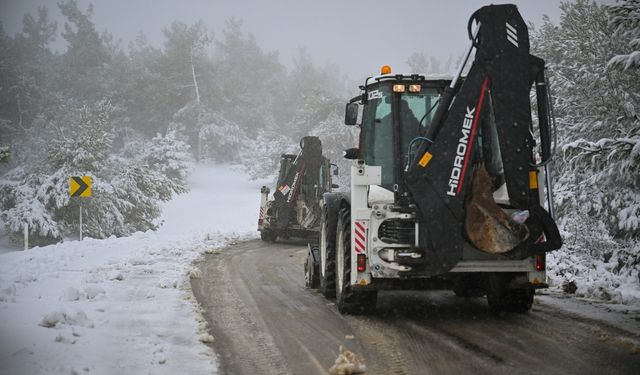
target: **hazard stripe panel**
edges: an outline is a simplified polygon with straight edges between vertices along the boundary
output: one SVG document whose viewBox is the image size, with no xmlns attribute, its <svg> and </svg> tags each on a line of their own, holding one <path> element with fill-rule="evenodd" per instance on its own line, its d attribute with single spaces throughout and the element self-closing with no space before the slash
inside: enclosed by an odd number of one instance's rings
<svg viewBox="0 0 640 375">
<path fill-rule="evenodd" d="M 354 248 L 357 253 L 365 253 L 366 251 L 367 236 L 366 235 L 367 231 L 366 222 L 364 221 L 354 221 L 354 231 L 353 235 L 354 241 Z"/>
</svg>

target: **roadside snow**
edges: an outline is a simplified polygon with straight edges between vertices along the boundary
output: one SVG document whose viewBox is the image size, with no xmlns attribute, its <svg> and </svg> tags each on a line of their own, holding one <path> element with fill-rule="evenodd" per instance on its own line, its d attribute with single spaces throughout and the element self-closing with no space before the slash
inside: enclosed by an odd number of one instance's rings
<svg viewBox="0 0 640 375">
<path fill-rule="evenodd" d="M 607 237 L 598 237 L 597 242 L 590 239 L 577 242 L 573 233 L 560 229 L 565 243 L 561 249 L 548 254 L 547 259 L 548 263 L 547 267 L 548 275 L 552 285 L 578 297 L 616 304 L 620 304 L 635 310 L 640 309 L 640 242 L 629 242 L 625 245 L 618 243 Z"/>
<path fill-rule="evenodd" d="M 163 226 L 156 232 L 137 233 L 129 237 L 102 240 L 88 239 L 21 251 L 0 254 L 0 374 L 151 373 L 216 373 L 216 357 L 204 343 L 214 340 L 206 332 L 206 323 L 200 315 L 190 290 L 189 277 L 199 277 L 190 266 L 205 251 L 254 234 L 259 200 L 259 182 L 250 182 L 244 173 L 227 166 L 206 167 L 198 165 L 191 178 L 191 191 L 166 204 L 162 215 Z"/>
</svg>

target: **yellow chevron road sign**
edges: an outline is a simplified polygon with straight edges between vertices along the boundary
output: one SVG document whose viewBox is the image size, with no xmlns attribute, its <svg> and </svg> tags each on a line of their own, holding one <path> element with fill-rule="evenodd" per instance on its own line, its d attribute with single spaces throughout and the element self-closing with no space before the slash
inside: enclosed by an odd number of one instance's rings
<svg viewBox="0 0 640 375">
<path fill-rule="evenodd" d="M 74 176 L 70 178 L 70 195 L 73 197 L 91 197 L 91 184 L 92 184 L 90 176 Z"/>
</svg>

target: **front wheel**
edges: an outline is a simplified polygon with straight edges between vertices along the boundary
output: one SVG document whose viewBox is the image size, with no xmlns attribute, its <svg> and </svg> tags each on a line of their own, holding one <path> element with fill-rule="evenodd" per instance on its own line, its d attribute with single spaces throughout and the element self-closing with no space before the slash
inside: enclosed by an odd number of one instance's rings
<svg viewBox="0 0 640 375">
<path fill-rule="evenodd" d="M 337 216 L 338 214 L 336 205 L 326 202 L 324 203 L 322 211 L 322 217 L 320 235 L 320 240 L 319 291 L 327 298 L 334 298 L 336 293 L 335 284 L 335 247 Z"/>
<path fill-rule="evenodd" d="M 350 210 L 347 206 L 340 210 L 337 226 L 336 237 L 336 304 L 339 312 L 343 314 L 367 314 L 375 311 L 377 302 L 377 291 L 354 291 L 350 286 L 351 272 L 351 223 Z"/>
</svg>

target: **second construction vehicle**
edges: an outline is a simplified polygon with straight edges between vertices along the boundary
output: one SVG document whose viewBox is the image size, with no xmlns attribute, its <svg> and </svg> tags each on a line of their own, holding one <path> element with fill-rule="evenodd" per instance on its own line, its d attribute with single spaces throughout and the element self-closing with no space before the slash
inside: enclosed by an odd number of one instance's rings
<svg viewBox="0 0 640 375">
<path fill-rule="evenodd" d="M 331 163 L 322 153 L 322 145 L 319 138 L 311 136 L 301 138 L 299 154 L 281 154 L 280 168 L 275 190 L 273 196 L 269 197 L 270 189 L 263 185 L 261 191 L 261 199 L 258 225 L 258 229 L 261 233 L 261 239 L 267 241 L 275 241 L 279 238 L 287 238 L 291 237 L 317 239 L 321 214 L 320 201 L 325 192 L 331 192 L 332 185 Z M 334 173 L 338 172 L 336 167 Z"/>
<path fill-rule="evenodd" d="M 497 311 L 525 312 L 531 308 L 535 289 L 546 287 L 545 253 L 561 247 L 560 234 L 553 218 L 551 176 L 547 167 L 553 153 L 554 130 L 543 60 L 530 54 L 527 26 L 514 5 L 484 6 L 473 14 L 468 25 L 471 44 L 462 65 L 454 77 L 430 77 L 419 74 L 393 74 L 388 66 L 383 67 L 381 75 L 366 79 L 361 93 L 347 104 L 345 124 L 360 126 L 359 148 L 347 150 L 345 157 L 352 160 L 350 193 L 324 193 L 319 252 L 311 247 L 305 268 L 307 284 L 320 290 L 327 297 L 336 297 L 340 313 L 362 313 L 375 309 L 378 290 L 452 287 L 458 295 L 487 295 L 490 307 Z M 468 74 L 463 79 L 462 70 L 474 49 L 475 56 Z M 538 121 L 533 121 L 530 94 L 534 90 Z"/>
</svg>

